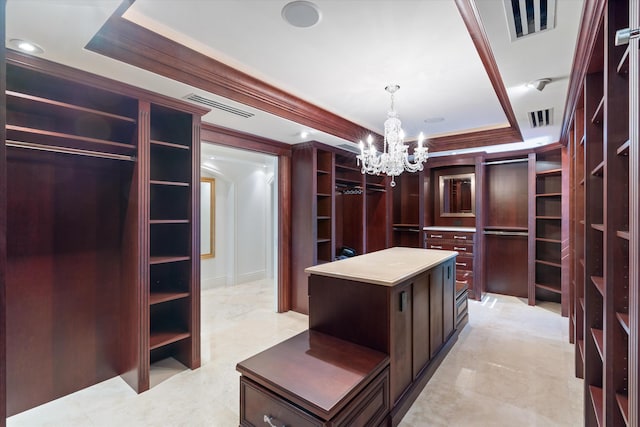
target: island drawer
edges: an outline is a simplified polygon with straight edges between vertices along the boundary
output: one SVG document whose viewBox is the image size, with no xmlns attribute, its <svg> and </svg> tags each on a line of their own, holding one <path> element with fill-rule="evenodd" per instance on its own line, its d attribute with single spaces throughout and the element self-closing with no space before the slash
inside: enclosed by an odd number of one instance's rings
<svg viewBox="0 0 640 427">
<path fill-rule="evenodd" d="M 427 239 L 440 240 L 448 240 L 456 242 L 473 242 L 475 234 L 474 232 L 445 231 L 437 231 L 427 230 L 426 235 Z"/>
</svg>

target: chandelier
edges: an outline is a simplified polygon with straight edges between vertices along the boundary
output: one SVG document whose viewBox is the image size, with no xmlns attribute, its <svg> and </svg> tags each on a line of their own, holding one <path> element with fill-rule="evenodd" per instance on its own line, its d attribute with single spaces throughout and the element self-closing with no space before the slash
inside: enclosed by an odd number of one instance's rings
<svg viewBox="0 0 640 427">
<path fill-rule="evenodd" d="M 372 135 L 367 136 L 368 148 L 360 140 L 360 153 L 357 157 L 357 164 L 362 166 L 361 172 L 376 175 L 383 173 L 392 177 L 390 186 L 395 187 L 395 177 L 400 175 L 403 171 L 414 172 L 423 170 L 423 163 L 428 159 L 428 148 L 423 146 L 423 136 L 421 132 L 418 141 L 418 145 L 414 150 L 412 163 L 408 151 L 408 146 L 404 144 L 404 132 L 401 127 L 401 122 L 394 108 L 394 94 L 400 87 L 395 84 L 384 87 L 391 96 L 391 106 L 384 124 L 384 138 L 383 151 L 379 154 L 374 146 Z"/>
</svg>

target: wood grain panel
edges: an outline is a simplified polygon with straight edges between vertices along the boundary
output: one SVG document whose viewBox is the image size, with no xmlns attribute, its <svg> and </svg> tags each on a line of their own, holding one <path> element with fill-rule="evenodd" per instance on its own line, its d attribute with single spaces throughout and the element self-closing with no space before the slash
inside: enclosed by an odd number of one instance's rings
<svg viewBox="0 0 640 427">
<path fill-rule="evenodd" d="M 119 373 L 120 361 L 119 297 L 121 289 L 120 237 L 122 233 L 121 214 L 122 205 L 119 168 L 132 166 L 119 162 L 73 158 L 45 153 L 23 153 L 17 149 L 9 153 L 8 174 L 11 178 L 8 182 L 7 258 L 7 385 L 11 392 L 7 397 L 8 414 L 11 415 L 112 377 Z"/>
<path fill-rule="evenodd" d="M 486 174 L 487 186 L 486 225 L 492 227 L 520 227 L 527 228 L 528 224 L 528 167 L 526 162 L 486 165 Z"/>
<path fill-rule="evenodd" d="M 280 155 L 278 158 L 278 263 L 278 312 L 285 312 L 291 309 L 292 305 L 291 300 L 291 271 L 290 267 L 291 251 L 291 232 L 292 228 L 291 224 L 292 216 L 291 193 L 291 159 L 290 155 Z"/>
<path fill-rule="evenodd" d="M 496 293 L 515 296 L 523 298 L 527 298 L 528 294 L 528 268 L 527 249 L 528 245 L 527 236 L 507 236 L 485 235 L 485 274 L 486 288 L 487 292 Z"/>
</svg>

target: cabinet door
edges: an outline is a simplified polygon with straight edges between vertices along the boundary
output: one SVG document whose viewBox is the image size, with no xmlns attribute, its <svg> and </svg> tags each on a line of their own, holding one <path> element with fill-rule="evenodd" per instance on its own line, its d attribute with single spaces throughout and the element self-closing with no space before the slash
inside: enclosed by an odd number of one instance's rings
<svg viewBox="0 0 640 427">
<path fill-rule="evenodd" d="M 391 316 L 391 360 L 390 364 L 391 372 L 390 390 L 391 398 L 391 402 L 396 402 L 406 388 L 411 384 L 413 379 L 412 372 L 412 293 L 413 283 L 409 282 L 395 288 L 391 294 L 390 308 Z"/>
<path fill-rule="evenodd" d="M 446 339 L 453 331 L 455 323 L 454 307 L 455 303 L 455 279 L 456 275 L 455 270 L 455 258 L 443 264 L 443 338 Z"/>
<path fill-rule="evenodd" d="M 431 276 L 431 271 L 428 271 L 417 277 L 413 284 L 413 377 L 416 378 L 422 369 L 430 361 L 430 326 L 429 283 Z"/>
<path fill-rule="evenodd" d="M 430 281 L 429 285 L 430 303 L 430 355 L 433 358 L 440 348 L 443 342 L 443 265 L 441 264 L 431 270 Z"/>
</svg>

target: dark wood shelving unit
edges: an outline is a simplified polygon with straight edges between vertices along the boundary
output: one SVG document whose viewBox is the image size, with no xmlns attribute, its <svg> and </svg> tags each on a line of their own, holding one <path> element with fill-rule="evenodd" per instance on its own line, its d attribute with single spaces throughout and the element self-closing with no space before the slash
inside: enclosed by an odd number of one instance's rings
<svg viewBox="0 0 640 427">
<path fill-rule="evenodd" d="M 150 364 L 156 357 L 175 357 L 191 369 L 199 366 L 199 185 L 199 125 L 204 109 L 14 51 L 7 64 L 7 140 L 9 195 L 28 192 L 30 201 L 10 196 L 8 200 L 8 271 L 15 271 L 6 282 L 12 290 L 5 319 L 10 326 L 7 331 L 7 360 L 20 361 L 19 366 L 7 365 L 7 407 L 9 416 L 119 375 L 138 393 L 149 389 Z M 56 267 L 55 272 L 42 272 L 43 260 Z M 16 248 L 20 249 L 21 265 L 12 265 Z M 24 333 L 33 338 L 25 348 Z M 51 341 L 63 343 L 54 350 Z M 42 312 L 56 313 L 43 319 Z"/>
<path fill-rule="evenodd" d="M 566 317 L 569 313 L 569 287 L 562 279 L 562 266 L 561 254 L 562 250 L 563 218 L 562 211 L 563 207 L 563 152 L 559 149 L 554 149 L 532 154 L 533 167 L 532 178 L 534 196 L 532 202 L 533 215 L 535 219 L 529 245 L 532 251 L 529 258 L 533 258 L 531 275 L 533 276 L 529 284 L 528 297 L 530 306 L 535 304 L 536 300 L 549 300 L 561 303 L 561 314 Z"/>
<path fill-rule="evenodd" d="M 396 178 L 396 186 L 390 189 L 392 202 L 392 246 L 399 246 L 419 248 L 424 247 L 423 229 L 424 225 L 424 171 L 413 173 L 404 173 Z"/>
<path fill-rule="evenodd" d="M 631 274 L 639 268 L 630 261 L 630 246 L 635 243 L 634 230 L 630 229 L 630 199 L 638 197 L 638 180 L 630 178 L 631 162 L 638 162 L 632 155 L 635 135 L 630 135 L 630 120 L 639 120 L 629 109 L 630 101 L 637 109 L 638 93 L 630 88 L 631 74 L 638 73 L 636 49 L 632 45 L 614 46 L 616 30 L 637 26 L 629 21 L 631 1 L 602 1 L 603 9 L 591 10 L 590 22 L 598 24 L 581 30 L 592 37 L 585 47 L 589 55 L 584 64 L 584 80 L 577 83 L 583 87 L 575 108 L 569 139 L 571 186 L 570 217 L 571 224 L 570 253 L 572 261 L 570 275 L 574 296 L 572 333 L 580 346 L 575 351 L 576 375 L 585 379 L 585 423 L 586 427 L 638 425 L 638 399 L 637 366 L 630 364 L 638 350 L 633 318 L 639 307 L 629 288 Z M 630 90 L 634 95 L 635 100 L 630 99 Z M 634 412 L 628 409 L 633 404 Z"/>
</svg>

